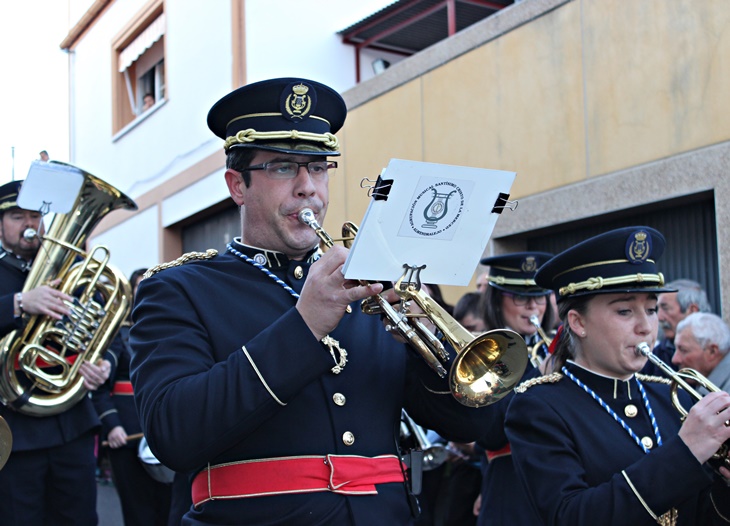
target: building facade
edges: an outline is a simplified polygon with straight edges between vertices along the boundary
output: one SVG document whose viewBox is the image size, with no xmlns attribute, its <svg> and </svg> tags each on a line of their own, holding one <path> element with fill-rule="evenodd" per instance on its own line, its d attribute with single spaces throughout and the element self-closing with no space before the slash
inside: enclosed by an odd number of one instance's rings
<svg viewBox="0 0 730 526">
<path fill-rule="evenodd" d="M 356 85 L 352 53 L 334 34 L 345 25 L 340 20 L 357 2 L 307 2 L 240 0 L 201 2 L 98 0 L 82 15 L 89 22 L 66 39 L 72 75 L 72 162 L 109 181 L 135 199 L 140 207 L 137 213 L 115 212 L 100 225 L 91 241 L 107 244 L 124 271 L 173 259 L 188 250 L 216 246 L 237 232 L 238 218 L 223 184 L 223 149 L 204 124 L 209 105 L 235 86 L 267 77 L 299 75 L 326 82 L 342 92 L 350 111 L 340 137 L 343 155 L 331 188 L 332 204 L 324 227 L 335 232 L 344 220 L 360 221 L 369 202 L 359 183 L 364 177 L 374 179 L 392 158 L 516 171 L 511 197 L 520 201 L 516 211 L 501 214 L 486 254 L 526 249 L 558 251 L 593 234 L 618 226 L 644 224 L 664 231 L 669 243 L 661 266 L 667 279 L 693 278 L 705 285 L 716 312 L 727 312 L 730 299 L 730 215 L 727 202 L 730 161 L 730 106 L 726 101 L 730 80 L 730 14 L 723 0 L 643 0 L 637 3 L 606 0 L 522 0 Z M 119 56 L 164 14 L 164 34 L 127 67 Z M 145 81 L 161 93 L 150 111 L 133 114 Z M 163 47 L 164 75 L 159 81 L 159 68 L 145 80 L 133 68 L 159 67 L 159 47 Z M 284 27 L 266 22 L 285 12 L 296 13 L 299 24 Z M 447 299 L 458 299 L 464 288 L 446 289 Z M 319 35 L 296 28 L 317 26 Z"/>
</svg>

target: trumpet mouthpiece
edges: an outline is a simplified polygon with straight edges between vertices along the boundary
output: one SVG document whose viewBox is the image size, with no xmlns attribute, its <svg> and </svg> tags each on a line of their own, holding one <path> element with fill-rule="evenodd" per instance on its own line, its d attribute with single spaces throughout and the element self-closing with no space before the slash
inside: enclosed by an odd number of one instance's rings
<svg viewBox="0 0 730 526">
<path fill-rule="evenodd" d="M 26 241 L 30 241 L 39 236 L 36 230 L 31 228 L 27 228 L 23 233 L 23 237 Z"/>
<path fill-rule="evenodd" d="M 640 342 L 636 347 L 636 353 L 639 355 L 648 356 L 652 353 L 650 346 L 645 342 Z"/>
<path fill-rule="evenodd" d="M 540 321 L 538 317 L 535 315 L 531 315 L 529 319 L 529 320 L 533 325 L 538 326 L 540 325 Z"/>
<path fill-rule="evenodd" d="M 309 208 L 303 208 L 298 214 L 298 218 L 300 222 L 308 226 L 311 226 L 317 223 L 315 215 L 313 211 Z"/>
</svg>

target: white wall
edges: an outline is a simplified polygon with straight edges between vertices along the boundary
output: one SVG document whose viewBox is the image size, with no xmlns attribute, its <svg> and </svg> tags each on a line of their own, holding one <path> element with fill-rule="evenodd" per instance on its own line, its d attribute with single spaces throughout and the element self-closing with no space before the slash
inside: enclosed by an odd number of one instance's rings
<svg viewBox="0 0 730 526">
<path fill-rule="evenodd" d="M 248 0 L 245 5 L 247 64 L 247 80 L 251 82 L 277 77 L 301 76 L 324 83 L 341 93 L 356 84 L 355 51 L 353 46 L 344 44 L 337 32 L 375 12 L 393 0 Z"/>
<path fill-rule="evenodd" d="M 161 221 L 163 227 L 167 227 L 210 207 L 230 197 L 224 177 L 225 169 L 216 171 L 164 200 L 162 204 Z"/>
<path fill-rule="evenodd" d="M 90 239 L 89 248 L 101 245 L 107 246 L 111 254 L 110 262 L 128 277 L 135 269 L 143 267 L 150 267 L 160 263 L 158 256 L 159 233 L 157 225 L 158 219 L 158 207 L 151 207 L 133 216 L 113 229 Z"/>
<path fill-rule="evenodd" d="M 163 182 L 221 147 L 220 141 L 211 134 L 205 123 L 207 112 L 211 105 L 229 89 L 231 82 L 230 51 L 230 25 L 220 21 L 230 19 L 230 4 L 228 0 L 217 0 L 209 2 L 166 2 L 166 70 L 167 102 L 114 140 L 112 132 L 112 93 L 111 80 L 115 66 L 112 62 L 112 40 L 137 13 L 146 2 L 142 0 L 127 0 L 114 3 L 81 40 L 75 51 L 74 63 L 75 105 L 75 158 L 73 162 L 134 197 Z"/>
<path fill-rule="evenodd" d="M 116 135 L 112 133 L 112 78 L 116 73 L 112 47 L 113 40 L 137 15 L 148 0 L 115 1 L 78 42 L 71 59 L 73 163 L 110 183 L 134 199 L 222 148 L 222 142 L 209 131 L 206 124 L 207 112 L 215 101 L 229 92 L 232 84 L 231 0 L 211 0 L 200 2 L 178 0 L 165 2 L 166 25 L 165 48 L 166 100 Z M 249 82 L 280 76 L 300 76 L 324 82 L 340 92 L 355 85 L 355 48 L 343 44 L 337 32 L 373 13 L 393 0 L 249 0 L 245 2 L 246 75 Z M 126 275 L 136 268 L 158 264 L 160 226 L 169 226 L 227 198 L 227 190 L 221 173 L 214 173 L 166 200 L 159 214 L 157 207 L 146 210 L 91 240 L 93 244 L 106 244 L 111 250 L 112 260 Z M 160 216 L 164 225 L 157 224 Z"/>
</svg>

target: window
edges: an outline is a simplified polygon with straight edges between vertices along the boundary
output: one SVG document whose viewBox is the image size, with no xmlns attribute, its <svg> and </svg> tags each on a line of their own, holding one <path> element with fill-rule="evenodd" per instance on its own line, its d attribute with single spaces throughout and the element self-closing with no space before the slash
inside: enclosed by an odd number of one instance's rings
<svg viewBox="0 0 730 526">
<path fill-rule="evenodd" d="M 115 39 L 113 50 L 117 66 L 113 84 L 113 133 L 117 133 L 151 108 L 166 98 L 165 73 L 165 39 L 166 21 L 161 0 L 148 5 L 132 24 Z"/>
</svg>

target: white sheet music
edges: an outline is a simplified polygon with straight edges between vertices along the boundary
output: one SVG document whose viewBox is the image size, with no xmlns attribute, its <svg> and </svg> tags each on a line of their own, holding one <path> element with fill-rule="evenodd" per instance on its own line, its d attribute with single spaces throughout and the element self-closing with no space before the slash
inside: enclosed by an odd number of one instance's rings
<svg viewBox="0 0 730 526">
<path fill-rule="evenodd" d="M 30 166 L 29 172 L 21 187 L 17 202 L 20 207 L 29 210 L 36 210 L 44 214 L 50 213 L 67 214 L 72 208 L 83 184 L 84 178 L 80 170 L 69 165 L 53 162 L 33 161 Z"/>
<path fill-rule="evenodd" d="M 403 265 L 418 266 L 427 265 L 420 275 L 421 282 L 445 285 L 468 285 L 500 215 L 492 209 L 503 202 L 500 197 L 508 196 L 515 176 L 514 172 L 392 159 L 381 175 L 381 180 L 392 180 L 392 186 L 380 193 L 388 192 L 387 199 L 372 199 L 344 267 L 345 277 L 349 279 L 395 281 L 403 274 Z"/>
</svg>

